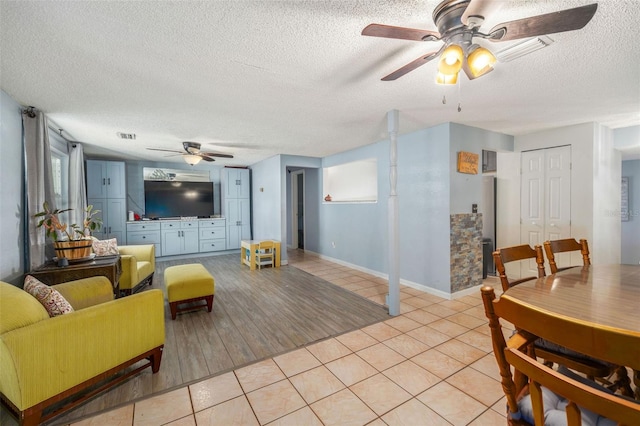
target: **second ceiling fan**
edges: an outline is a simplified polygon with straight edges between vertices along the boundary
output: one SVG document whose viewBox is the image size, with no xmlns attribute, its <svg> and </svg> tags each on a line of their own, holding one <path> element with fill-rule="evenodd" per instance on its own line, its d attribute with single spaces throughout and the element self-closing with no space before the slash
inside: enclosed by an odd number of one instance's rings
<svg viewBox="0 0 640 426">
<path fill-rule="evenodd" d="M 148 150 L 168 152 L 176 153 L 182 155 L 185 162 L 191 165 L 196 165 L 201 159 L 210 163 L 216 160 L 211 157 L 228 158 L 234 158 L 233 155 L 221 153 L 209 152 L 201 152 L 201 144 L 197 142 L 184 141 L 183 146 L 184 152 L 175 150 L 171 150 L 156 148 L 147 148 Z"/>
<path fill-rule="evenodd" d="M 597 10 L 597 3 L 551 13 L 506 22 L 496 25 L 486 33 L 480 32 L 480 28 L 485 19 L 498 5 L 501 0 L 445 0 L 436 7 L 433 13 L 433 20 L 439 31 L 434 31 L 400 27 L 372 23 L 363 29 L 362 35 L 416 41 L 440 41 L 445 42 L 440 49 L 423 55 L 381 79 L 388 82 L 398 78 L 434 59 L 439 58 L 436 82 L 442 84 L 455 84 L 461 68 L 470 80 L 477 78 L 492 71 L 496 58 L 489 50 L 474 43 L 474 38 L 480 38 L 495 42 L 507 41 L 581 29 L 591 20 Z"/>
</svg>

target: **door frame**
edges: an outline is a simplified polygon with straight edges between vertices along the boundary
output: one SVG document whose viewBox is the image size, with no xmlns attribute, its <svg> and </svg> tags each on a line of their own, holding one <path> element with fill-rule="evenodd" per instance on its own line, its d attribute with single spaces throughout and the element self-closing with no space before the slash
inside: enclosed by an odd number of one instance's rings
<svg viewBox="0 0 640 426">
<path fill-rule="evenodd" d="M 298 235 L 298 222 L 297 218 L 298 214 L 297 210 L 298 200 L 298 176 L 302 175 L 302 198 L 303 219 L 302 223 L 303 235 L 303 247 L 306 247 L 306 222 L 306 218 L 304 214 L 305 202 L 305 174 L 303 169 L 290 172 L 291 186 L 291 245 L 293 249 L 297 249 L 299 244 Z"/>
</svg>

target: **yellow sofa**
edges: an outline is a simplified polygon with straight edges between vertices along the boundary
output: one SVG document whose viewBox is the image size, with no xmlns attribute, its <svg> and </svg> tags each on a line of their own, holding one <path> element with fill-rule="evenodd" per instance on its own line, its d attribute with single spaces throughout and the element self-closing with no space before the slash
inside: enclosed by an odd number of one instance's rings
<svg viewBox="0 0 640 426">
<path fill-rule="evenodd" d="M 151 286 L 155 269 L 155 246 L 151 244 L 149 245 L 138 245 L 118 246 L 118 251 L 121 257 L 122 273 L 119 282 L 119 290 L 126 295 L 135 293 L 147 284 Z"/>
<path fill-rule="evenodd" d="M 97 393 L 126 379 L 147 367 L 151 367 L 154 374 L 159 370 L 165 336 L 163 294 L 161 290 L 152 290 L 114 300 L 112 285 L 106 277 L 91 277 L 54 286 L 74 308 L 74 312 L 50 318 L 47 312 L 37 299 L 18 287 L 0 281 L 0 400 L 18 418 L 20 425 L 34 425 L 39 424 L 84 401 Z M 145 359 L 149 362 L 137 364 L 135 369 L 126 368 Z M 97 392 L 81 392 L 88 388 L 95 389 L 100 382 Z M 69 397 L 74 397 L 62 406 L 58 403 Z M 103 386 L 105 379 L 112 379 Z M 124 370 L 123 374 L 115 374 Z"/>
</svg>

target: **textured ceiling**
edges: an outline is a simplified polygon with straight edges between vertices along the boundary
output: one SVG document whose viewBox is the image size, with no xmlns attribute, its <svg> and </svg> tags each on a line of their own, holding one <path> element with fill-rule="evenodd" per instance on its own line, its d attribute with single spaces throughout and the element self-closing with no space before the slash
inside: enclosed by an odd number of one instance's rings
<svg viewBox="0 0 640 426">
<path fill-rule="evenodd" d="M 450 121 L 513 135 L 595 120 L 612 128 L 640 125 L 640 51 L 635 38 L 640 16 L 640 2 L 633 0 L 601 0 L 594 19 L 582 30 L 551 35 L 554 45 L 509 63 L 499 63 L 494 72 L 471 82 L 461 75 L 459 87 L 442 87 L 434 83 L 436 63 L 429 63 L 393 82 L 381 82 L 380 78 L 416 58 L 439 47 L 441 43 L 395 40 L 360 36 L 361 31 L 369 22 L 435 30 L 431 15 L 438 0 L 248 1 L 0 1 L 1 88 L 21 104 L 41 108 L 69 139 L 85 142 L 86 153 L 138 159 L 183 161 L 145 148 L 181 149 L 182 140 L 202 142 L 203 149 L 235 154 L 234 160 L 217 159 L 216 165 L 249 165 L 276 154 L 324 156 L 375 142 L 386 137 L 386 112 L 399 109 L 401 134 Z M 482 28 L 486 31 L 497 23 L 588 4 L 590 0 L 550 1 L 513 0 L 500 2 L 500 9 L 487 18 Z M 136 133 L 136 141 L 120 141 L 116 132 Z M 483 43 L 495 52 L 513 43 Z"/>
</svg>

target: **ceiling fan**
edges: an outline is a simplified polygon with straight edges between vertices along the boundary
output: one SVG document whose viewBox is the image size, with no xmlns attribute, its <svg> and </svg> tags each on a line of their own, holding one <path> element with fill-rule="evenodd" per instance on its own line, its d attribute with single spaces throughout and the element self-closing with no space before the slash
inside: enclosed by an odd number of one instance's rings
<svg viewBox="0 0 640 426">
<path fill-rule="evenodd" d="M 427 53 L 384 77 L 383 81 L 393 81 L 439 56 L 438 71 L 436 82 L 440 84 L 455 84 L 461 68 L 471 81 L 492 71 L 496 58 L 489 50 L 474 43 L 474 38 L 480 38 L 495 42 L 507 41 L 581 29 L 591 20 L 597 10 L 597 3 L 551 13 L 500 23 L 486 33 L 480 32 L 481 26 L 487 16 L 498 7 L 501 0 L 444 0 L 433 10 L 433 20 L 439 31 L 416 29 L 377 24 L 371 24 L 363 29 L 362 35 L 416 41 L 443 41 L 443 45 L 439 50 Z"/>
<path fill-rule="evenodd" d="M 195 142 L 184 141 L 186 142 L 182 142 L 183 146 L 185 152 L 175 150 L 171 150 L 155 148 L 147 148 L 148 150 L 168 152 L 176 153 L 182 155 L 184 160 L 192 166 L 199 163 L 202 159 L 210 163 L 216 160 L 210 157 L 229 158 L 234 158 L 233 155 L 221 153 L 209 152 L 202 152 L 200 149 L 202 144 Z"/>
</svg>

